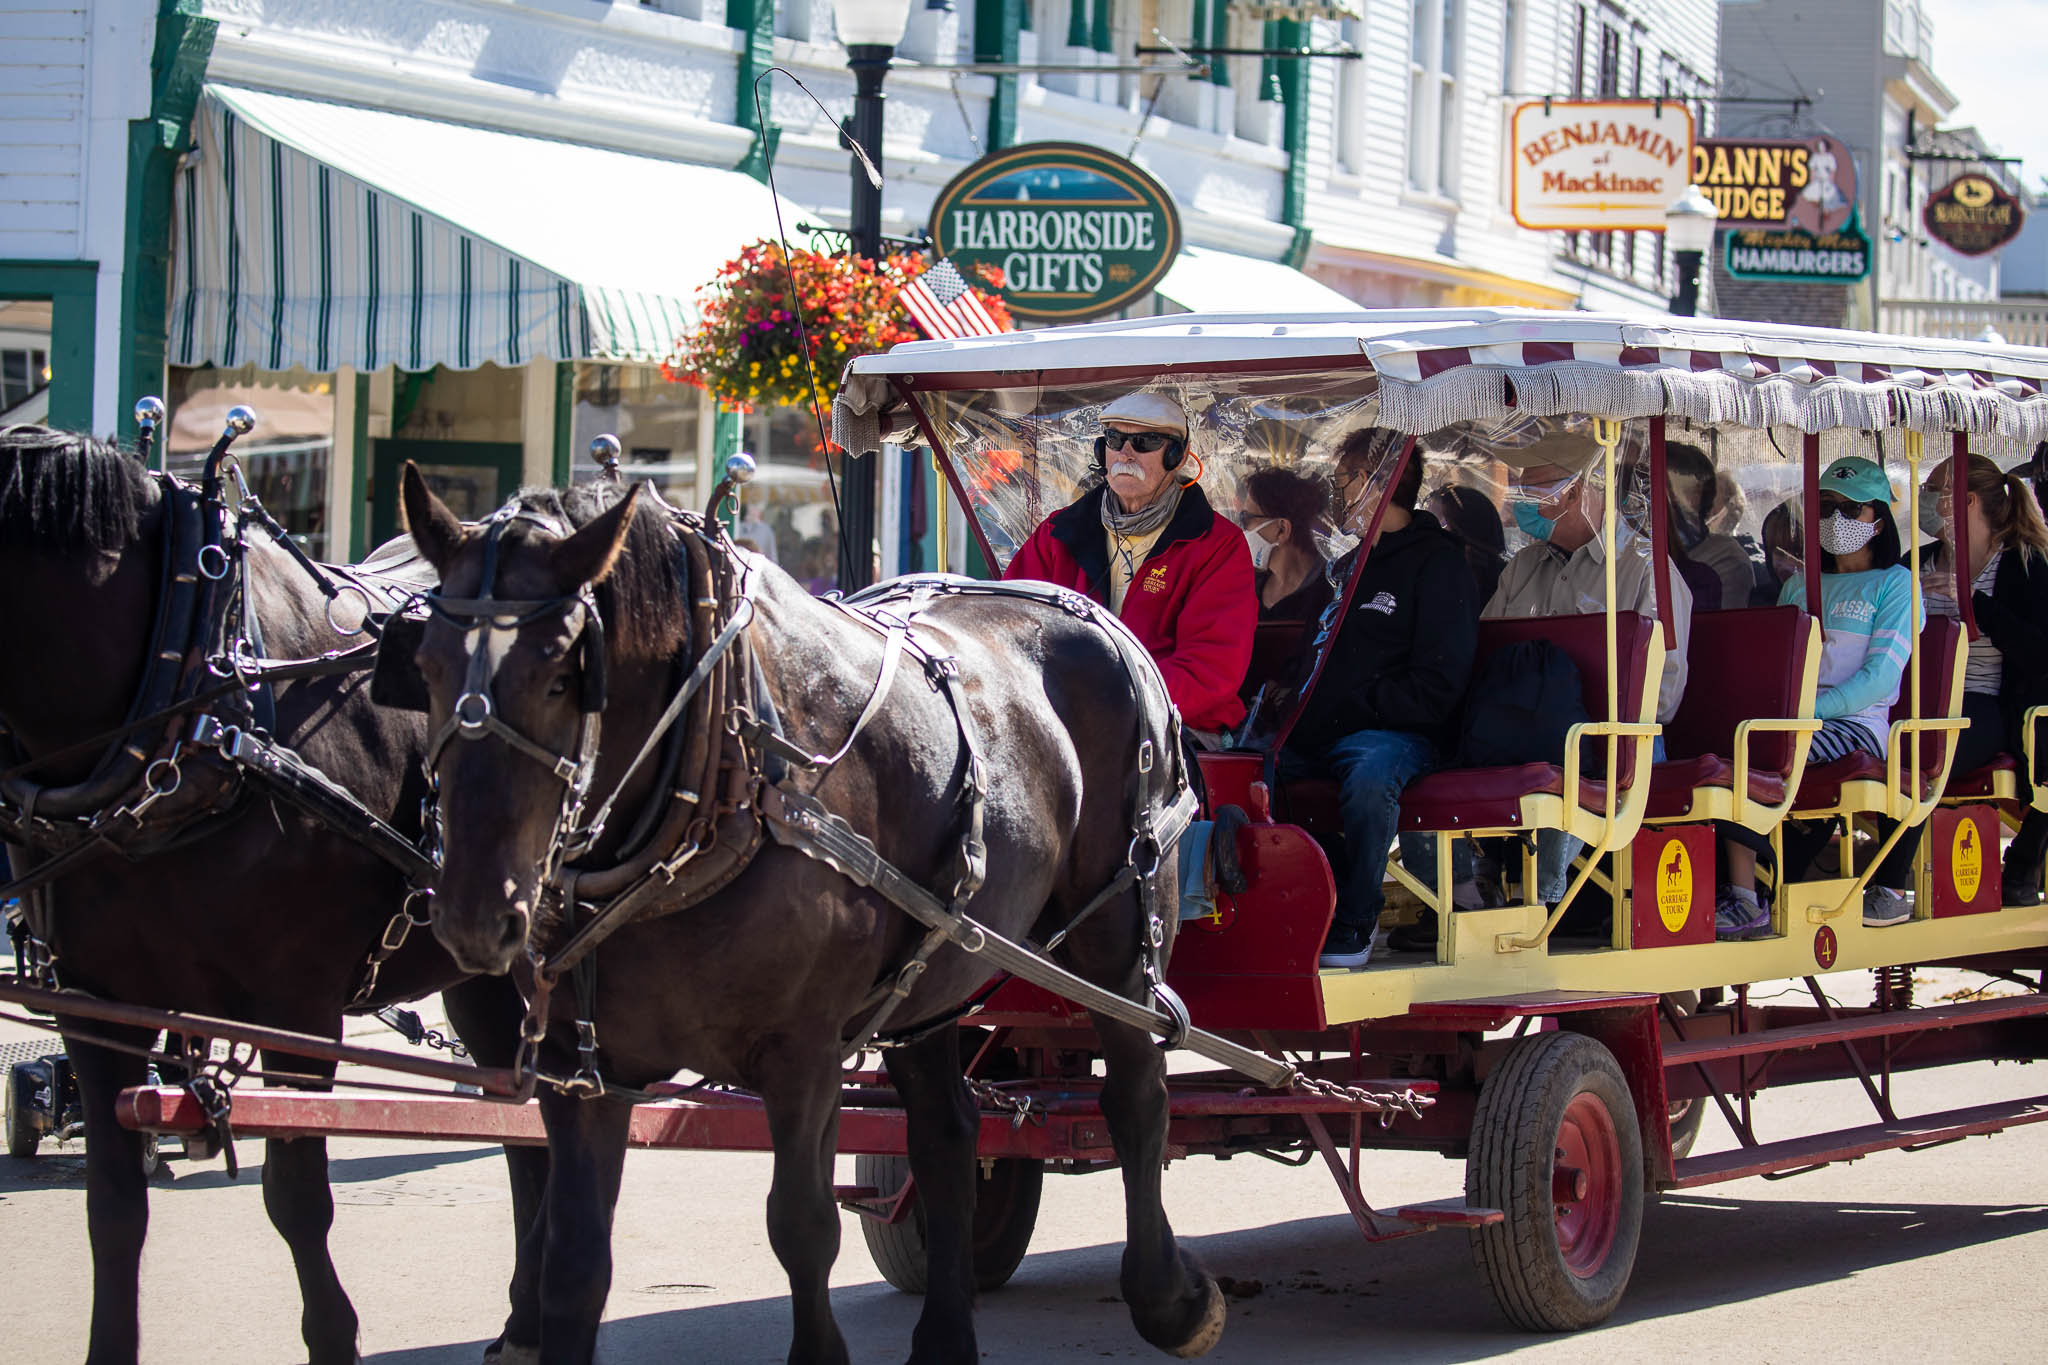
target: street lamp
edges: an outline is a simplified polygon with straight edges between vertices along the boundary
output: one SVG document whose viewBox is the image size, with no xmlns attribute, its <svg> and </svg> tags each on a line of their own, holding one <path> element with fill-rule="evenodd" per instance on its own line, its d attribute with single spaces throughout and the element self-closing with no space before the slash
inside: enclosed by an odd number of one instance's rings
<svg viewBox="0 0 2048 1365">
<path fill-rule="evenodd" d="M 1669 310 L 1673 315 L 1690 317 L 1696 315 L 1700 290 L 1700 277 L 1704 255 L 1711 248 L 1719 213 L 1713 202 L 1695 185 L 1688 185 L 1684 194 L 1665 210 L 1667 248 L 1673 253 L 1677 291 L 1670 301 Z"/>
<path fill-rule="evenodd" d="M 883 83 L 907 24 L 910 0 L 834 0 L 833 8 L 838 37 L 845 46 L 856 87 L 853 114 L 846 132 L 857 149 L 851 168 L 850 235 L 852 250 L 873 260 L 882 257 Z M 872 557 L 877 499 L 874 462 L 868 455 L 849 453 L 842 458 L 842 518 L 838 586 L 845 592 L 869 585 L 873 578 Z"/>
</svg>

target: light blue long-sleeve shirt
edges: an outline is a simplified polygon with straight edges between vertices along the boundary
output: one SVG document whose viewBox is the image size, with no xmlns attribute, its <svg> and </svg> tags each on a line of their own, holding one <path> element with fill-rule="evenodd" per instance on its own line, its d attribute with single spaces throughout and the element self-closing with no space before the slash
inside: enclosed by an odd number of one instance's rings
<svg viewBox="0 0 2048 1365">
<path fill-rule="evenodd" d="M 1889 710 L 1899 695 L 1905 668 L 1910 664 L 1914 637 L 1911 573 L 1905 565 L 1853 573 L 1823 573 L 1821 577 L 1821 622 L 1826 635 L 1819 670 L 1816 715 L 1822 719 L 1840 718 L 1858 721 L 1868 728 L 1883 750 L 1889 743 Z M 1806 596 L 1802 574 L 1795 574 L 1782 586 L 1780 605 L 1803 605 Z"/>
</svg>

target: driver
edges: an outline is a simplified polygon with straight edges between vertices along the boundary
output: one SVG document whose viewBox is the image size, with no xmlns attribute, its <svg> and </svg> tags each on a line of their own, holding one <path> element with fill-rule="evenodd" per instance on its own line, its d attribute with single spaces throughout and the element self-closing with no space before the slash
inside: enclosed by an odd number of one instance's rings
<svg viewBox="0 0 2048 1365">
<path fill-rule="evenodd" d="M 1245 715 L 1239 691 L 1249 667 L 1259 605 L 1247 538 L 1234 523 L 1214 510 L 1195 479 L 1181 473 L 1188 451 L 1188 420 L 1181 402 L 1158 391 L 1139 391 L 1114 400 L 1102 409 L 1094 465 L 1098 477 L 1076 501 L 1045 519 L 1011 561 L 1004 578 L 1044 580 L 1085 594 L 1115 611 L 1154 657 L 1192 738 L 1206 748 L 1219 748 Z"/>
</svg>

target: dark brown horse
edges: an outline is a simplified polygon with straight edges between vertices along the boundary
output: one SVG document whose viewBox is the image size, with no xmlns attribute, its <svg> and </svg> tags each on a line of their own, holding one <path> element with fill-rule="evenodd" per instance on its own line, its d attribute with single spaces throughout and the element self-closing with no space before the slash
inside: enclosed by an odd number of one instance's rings
<svg viewBox="0 0 2048 1365">
<path fill-rule="evenodd" d="M 555 952 L 567 927 L 540 916 L 566 792 L 556 759 L 578 755 L 590 702 L 588 632 L 601 620 L 607 696 L 589 799 L 600 801 L 631 771 L 610 826 L 575 871 L 580 878 L 618 857 L 651 797 L 668 795 L 630 761 L 709 644 L 686 565 L 709 559 L 741 571 L 751 610 L 731 658 L 751 715 L 778 725 L 792 752 L 828 756 L 844 744 L 883 676 L 884 633 L 841 606 L 814 598 L 771 562 L 702 533 L 700 522 L 604 486 L 525 494 L 493 530 L 462 526 L 409 467 L 403 497 L 415 541 L 472 624 L 435 620 L 418 651 L 437 734 L 458 715 L 491 716 L 504 727 L 446 743 L 436 762 L 445 853 L 433 928 L 461 964 L 484 973 L 511 969 L 530 938 Z M 791 1284 L 794 1362 L 845 1361 L 826 1286 L 841 1232 L 831 1187 L 844 1047 L 875 1009 L 874 987 L 895 978 L 926 933 L 894 904 L 796 848 L 769 840 L 724 888 L 686 909 L 658 903 L 598 947 L 588 990 L 557 992 L 541 1065 L 561 1075 L 573 1068 L 578 994 L 595 1028 L 597 1070 L 613 1085 L 646 1086 L 685 1068 L 760 1095 L 775 1148 L 767 1227 Z M 1175 727 L 1163 686 L 1149 663 L 1131 671 L 1103 626 L 1044 602 L 945 595 L 916 620 L 923 649 L 956 659 L 986 769 L 986 882 L 968 905 L 975 919 L 1009 938 L 1047 937 L 1111 883 L 1130 858 L 1134 775 L 1164 785 Z M 820 781 L 766 766 L 765 779 L 813 793 L 918 884 L 947 896 L 961 869 L 964 740 L 946 696 L 914 659 L 896 671 L 869 723 Z M 542 1361 L 590 1361 L 611 1272 L 609 1238 L 631 1107 L 618 1093 L 583 1099 L 542 1087 L 552 1166 L 542 1228 L 520 1257 L 514 1301 L 539 1294 Z M 1222 1331 L 1223 1303 L 1212 1279 L 1176 1243 L 1159 1198 L 1167 1119 L 1164 1054 L 1143 1031 L 1097 1017 L 1107 1076 L 1101 1101 L 1125 1178 L 1128 1235 L 1121 1288 L 1141 1336 L 1181 1356 L 1205 1352 Z M 909 1118 L 908 1156 L 929 1221 L 929 1286 L 911 1353 L 916 1361 L 974 1361 L 972 1245 L 977 1110 L 962 1079 L 957 1029 L 947 1023 L 884 1056 Z M 1144 898 L 1126 889 L 1078 926 L 1057 954 L 1074 972 L 1136 1000 L 1144 993 L 1145 900 L 1174 905 L 1170 847 Z M 953 946 L 939 949 L 890 1023 L 893 1030 L 944 1019 L 990 978 L 987 963 Z"/>
<path fill-rule="evenodd" d="M 386 861 L 277 801 L 247 789 L 223 815 L 178 832 L 170 847 L 134 861 L 112 854 L 84 864 L 39 893 L 33 926 L 54 951 L 60 984 L 117 1001 L 239 1019 L 337 1038 L 372 949 L 404 899 L 405 879 Z M 0 718 L 18 758 L 58 753 L 124 723 L 149 658 L 170 512 L 162 484 L 113 446 L 37 427 L 0 429 Z M 149 1211 L 139 1138 L 115 1122 L 116 1093 L 145 1081 L 145 1060 L 95 1043 L 153 1046 L 150 1033 L 59 1016 L 85 1109 L 87 1208 L 95 1276 L 88 1360 L 113 1365 L 138 1359 L 138 1274 Z M 401 830 L 418 831 L 424 734 L 417 718 L 371 705 L 367 674 L 286 682 L 275 687 L 276 735 Z M 355 1361 L 358 1322 L 326 1249 L 333 1212 L 324 1138 L 268 1142 L 261 1176 L 267 1213 L 290 1247 L 303 1299 L 302 1333 L 313 1363 Z M 464 976 L 428 934 L 416 934 L 382 966 L 366 1009 L 444 989 L 451 1018 L 480 1061 L 510 1063 L 521 1006 L 507 982 Z M 250 536 L 247 577 L 266 654 L 301 659 L 344 646 L 306 573 L 258 531 Z M 530 1220 L 546 1176 L 544 1153 L 511 1152 L 515 1220 Z M 46 788 L 84 781 L 100 753 L 99 749 L 32 774 Z M 332 1077 L 334 1066 L 266 1053 L 266 1068 Z M 11 849 L 19 871 L 41 862 L 50 849 Z M 221 1284 L 223 1309 L 249 1287 Z"/>
</svg>

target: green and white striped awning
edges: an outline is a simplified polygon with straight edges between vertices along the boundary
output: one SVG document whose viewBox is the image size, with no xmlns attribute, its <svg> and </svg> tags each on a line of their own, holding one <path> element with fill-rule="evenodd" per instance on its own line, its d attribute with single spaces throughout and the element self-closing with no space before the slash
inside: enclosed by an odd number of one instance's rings
<svg viewBox="0 0 2048 1365">
<path fill-rule="evenodd" d="M 774 198 L 764 185 L 740 173 L 361 108 L 230 87 L 209 86 L 198 117 L 198 153 L 178 175 L 168 353 L 171 364 L 308 370 L 516 366 L 535 360 L 656 361 L 695 320 L 694 293 L 746 244 L 776 234 Z M 802 215 L 785 201 L 785 222 Z"/>
</svg>

